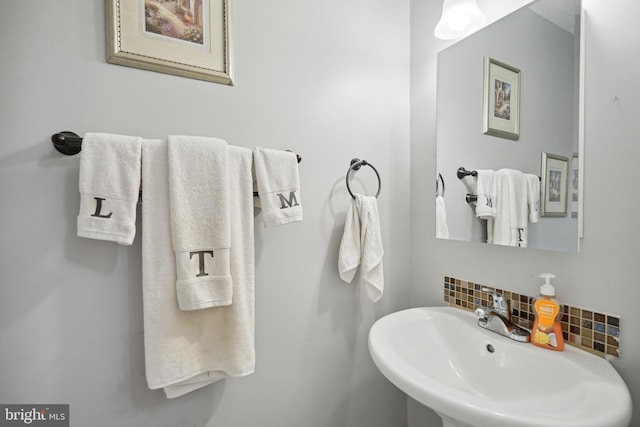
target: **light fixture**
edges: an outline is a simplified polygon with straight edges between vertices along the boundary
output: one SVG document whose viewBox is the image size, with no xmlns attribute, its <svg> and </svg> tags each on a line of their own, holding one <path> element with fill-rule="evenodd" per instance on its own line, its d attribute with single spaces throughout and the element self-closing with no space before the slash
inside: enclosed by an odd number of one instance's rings
<svg viewBox="0 0 640 427">
<path fill-rule="evenodd" d="M 446 40 L 461 38 L 481 28 L 486 23 L 486 18 L 484 14 L 478 7 L 476 0 L 444 0 L 443 7 L 442 16 L 434 31 L 435 37 Z"/>
</svg>

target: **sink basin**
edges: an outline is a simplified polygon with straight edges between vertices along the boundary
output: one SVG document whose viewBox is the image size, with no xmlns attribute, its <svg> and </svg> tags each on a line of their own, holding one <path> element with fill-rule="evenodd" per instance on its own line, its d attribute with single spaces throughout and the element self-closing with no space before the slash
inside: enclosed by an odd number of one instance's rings
<svg viewBox="0 0 640 427">
<path fill-rule="evenodd" d="M 378 369 L 395 385 L 414 399 L 431 408 L 442 417 L 444 426 L 467 427 L 627 427 L 631 419 L 632 405 L 628 388 L 617 372 L 607 360 L 570 346 L 565 346 L 565 352 L 556 352 L 514 341 L 479 327 L 473 313 L 449 307 L 422 307 L 396 312 L 379 319 L 372 327 L 369 334 L 369 350 Z"/>
</svg>

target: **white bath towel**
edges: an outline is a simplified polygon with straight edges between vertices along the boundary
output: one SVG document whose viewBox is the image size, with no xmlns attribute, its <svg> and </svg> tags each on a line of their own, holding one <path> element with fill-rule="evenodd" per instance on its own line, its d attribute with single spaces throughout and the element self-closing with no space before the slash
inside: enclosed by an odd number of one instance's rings
<svg viewBox="0 0 640 427">
<path fill-rule="evenodd" d="M 142 206 L 142 250 L 144 329 L 146 373 L 149 389 L 163 388 L 168 398 L 173 398 L 208 385 L 222 378 L 244 376 L 253 372 L 255 367 L 254 334 L 254 258 L 251 158 L 251 150 L 231 146 L 227 147 L 229 172 L 230 208 L 234 213 L 230 220 L 232 242 L 230 261 L 234 287 L 234 300 L 232 305 L 208 310 L 181 311 L 178 306 L 175 289 L 176 275 L 176 262 L 173 250 L 170 223 L 167 142 L 146 140 L 143 143 L 143 174 L 144 202 Z"/>
<path fill-rule="evenodd" d="M 259 195 L 259 205 L 262 209 L 263 223 L 267 227 L 302 221 L 303 217 L 303 209 L 301 203 L 299 174 L 296 154 L 291 152 L 256 147 L 253 154 L 254 158 L 257 188 Z"/>
<path fill-rule="evenodd" d="M 213 138 L 181 136 L 169 136 L 168 147 L 171 225 L 173 248 L 176 256 L 177 276 L 176 286 L 179 306 L 183 310 L 195 310 L 228 305 L 232 303 L 233 290 L 229 256 L 231 242 L 230 231 L 229 184 L 227 158 L 227 145 L 224 140 Z"/>
<path fill-rule="evenodd" d="M 496 194 L 495 171 L 491 170 L 477 170 L 477 199 L 475 211 L 478 218 L 483 219 L 493 219 L 496 215 Z"/>
<path fill-rule="evenodd" d="M 436 238 L 449 239 L 449 233 L 447 219 L 446 208 L 444 198 L 442 195 L 436 195 Z"/>
<path fill-rule="evenodd" d="M 540 197 L 540 179 L 537 175 L 529 174 L 525 174 L 525 179 L 527 180 L 528 188 L 528 194 L 527 198 L 528 202 L 529 218 L 529 223 L 534 223 L 538 222 L 539 217 Z"/>
<path fill-rule="evenodd" d="M 77 218 L 77 236 L 101 240 L 114 241 L 123 245 L 132 245 L 135 236 L 136 208 L 139 196 L 141 161 L 141 137 L 96 133 L 88 133 L 84 136 L 80 158 L 79 189 L 81 194 L 79 214 Z"/>
<path fill-rule="evenodd" d="M 493 225 L 493 244 L 521 247 L 527 247 L 528 221 L 529 217 L 528 204 L 528 183 L 522 172 L 510 169 L 500 169 L 495 175 L 497 193 L 496 202 L 496 216 Z"/>
<path fill-rule="evenodd" d="M 352 200 L 348 208 L 344 231 L 339 252 L 338 268 L 340 277 L 348 283 L 352 281 L 358 268 L 361 267 L 361 276 L 365 283 L 367 295 L 371 301 L 376 302 L 382 297 L 384 289 L 383 256 L 384 252 L 382 244 L 379 215 L 377 205 L 377 199 L 372 196 L 366 196 L 359 194 L 355 194 L 355 200 Z"/>
</svg>

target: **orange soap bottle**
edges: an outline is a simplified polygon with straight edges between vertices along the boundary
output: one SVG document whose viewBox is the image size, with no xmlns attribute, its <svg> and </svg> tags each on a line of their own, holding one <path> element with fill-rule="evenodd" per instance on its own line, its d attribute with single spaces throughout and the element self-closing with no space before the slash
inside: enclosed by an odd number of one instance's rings
<svg viewBox="0 0 640 427">
<path fill-rule="evenodd" d="M 532 306 L 535 317 L 531 334 L 531 343 L 537 346 L 557 351 L 564 351 L 564 340 L 562 332 L 560 320 L 562 316 L 562 306 L 553 298 L 555 295 L 555 290 L 554 286 L 550 284 L 550 280 L 556 276 L 547 272 L 538 276 L 545 279 L 545 283 L 540 288 L 540 295 L 534 298 Z"/>
</svg>

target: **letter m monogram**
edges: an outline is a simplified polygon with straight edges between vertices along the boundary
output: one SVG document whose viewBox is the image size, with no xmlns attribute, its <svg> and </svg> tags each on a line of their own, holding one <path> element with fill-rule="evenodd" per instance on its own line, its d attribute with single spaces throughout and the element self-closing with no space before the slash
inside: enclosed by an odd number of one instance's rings
<svg viewBox="0 0 640 427">
<path fill-rule="evenodd" d="M 285 197 L 282 193 L 276 193 L 279 198 L 281 204 L 281 208 L 279 209 L 284 209 L 289 208 L 295 206 L 299 206 L 295 193 L 295 191 L 291 191 L 289 194 L 289 198 L 287 200 Z"/>
</svg>

